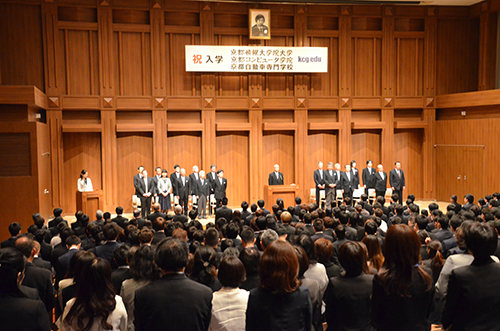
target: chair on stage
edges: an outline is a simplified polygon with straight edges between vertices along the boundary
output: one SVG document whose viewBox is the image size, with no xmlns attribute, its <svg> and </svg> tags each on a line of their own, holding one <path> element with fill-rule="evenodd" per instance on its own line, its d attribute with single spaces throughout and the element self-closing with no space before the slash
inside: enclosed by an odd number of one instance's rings
<svg viewBox="0 0 500 331">
<path fill-rule="evenodd" d="M 375 200 L 376 198 L 376 190 L 374 189 L 368 189 L 368 199 L 371 200 Z"/>
<path fill-rule="evenodd" d="M 359 203 L 361 199 L 361 196 L 364 192 L 364 188 L 358 188 L 353 191 L 353 200 L 357 202 L 355 203 Z"/>
<path fill-rule="evenodd" d="M 343 197 L 342 190 L 338 189 L 336 191 L 336 197 L 337 205 L 340 205 L 343 200 Z"/>
<path fill-rule="evenodd" d="M 209 198 L 209 211 L 210 215 L 216 214 L 215 213 L 216 201 L 215 196 L 214 194 L 211 194 Z"/>
<path fill-rule="evenodd" d="M 388 202 L 391 200 L 393 192 L 392 188 L 387 188 L 385 195 L 385 199 L 387 203 Z"/>
<path fill-rule="evenodd" d="M 133 195 L 132 198 L 132 205 L 134 211 L 136 209 L 141 210 L 141 202 L 137 195 Z"/>
</svg>

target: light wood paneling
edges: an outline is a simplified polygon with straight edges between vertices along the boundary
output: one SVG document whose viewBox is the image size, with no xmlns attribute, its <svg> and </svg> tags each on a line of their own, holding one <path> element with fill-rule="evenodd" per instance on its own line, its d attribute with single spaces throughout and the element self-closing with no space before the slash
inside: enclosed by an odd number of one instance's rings
<svg viewBox="0 0 500 331">
<path fill-rule="evenodd" d="M 101 168 L 101 137 L 100 133 L 63 133 L 63 171 L 61 180 L 62 186 L 62 207 L 65 213 L 74 214 L 76 211 L 76 202 L 77 180 L 82 169 L 87 170 L 95 190 L 102 189 L 101 180 L 102 169 Z M 92 219 L 95 215 L 89 215 Z"/>
<path fill-rule="evenodd" d="M 324 169 L 326 170 L 328 162 L 338 162 L 338 131 L 310 131 L 308 133 L 308 141 L 306 166 L 304 187 L 308 189 L 315 187 L 313 176 L 313 172 L 317 169 L 317 163 L 321 160 L 324 164 Z M 306 196 L 302 197 L 306 199 Z"/>
<path fill-rule="evenodd" d="M 375 167 L 381 162 L 381 135 L 379 130 L 364 131 L 356 130 L 352 130 L 351 143 L 351 158 L 357 162 L 359 169 L 362 169 L 367 160 L 371 159 Z M 385 169 L 390 169 L 390 165 L 385 164 Z M 342 143 L 339 144 L 342 146 Z"/>
<path fill-rule="evenodd" d="M 381 38 L 353 38 L 352 41 L 353 82 L 354 86 L 353 95 L 358 96 L 373 96 L 381 94 Z"/>
<path fill-rule="evenodd" d="M 234 206 L 238 206 L 243 200 L 250 201 L 249 182 L 253 179 L 249 170 L 249 132 L 218 132 L 216 138 L 216 164 L 218 168 L 224 170 L 224 177 L 228 179 L 227 196 L 229 201 L 229 205 Z M 207 173 L 211 169 L 205 169 Z"/>
<path fill-rule="evenodd" d="M 122 206 L 125 212 L 132 212 L 132 197 L 135 193 L 133 182 L 133 176 L 137 174 L 137 167 L 142 164 L 148 172 L 149 177 L 154 174 L 153 155 L 153 139 L 151 133 L 117 133 L 116 146 L 117 144 L 117 162 L 118 166 L 116 170 L 118 180 L 117 185 L 117 191 L 118 193 L 116 206 Z"/>
<path fill-rule="evenodd" d="M 423 130 L 417 130 L 396 130 L 394 136 L 394 160 L 393 164 L 386 165 L 386 172 L 394 168 L 394 163 L 397 161 L 401 162 L 401 167 L 405 174 L 406 188 L 403 199 L 404 200 L 408 194 L 413 194 L 416 196 L 423 196 L 423 184 L 424 178 L 422 178 L 423 160 Z"/>
<path fill-rule="evenodd" d="M 186 169 L 186 173 L 188 174 L 192 173 L 192 166 L 197 164 L 201 170 L 203 167 L 201 162 L 202 160 L 201 156 L 202 152 L 201 145 L 201 132 L 197 133 L 188 133 L 190 132 L 177 133 L 167 132 L 167 165 L 157 165 L 167 169 L 169 174 L 171 174 L 173 170 L 173 166 L 177 164 Z"/>
</svg>

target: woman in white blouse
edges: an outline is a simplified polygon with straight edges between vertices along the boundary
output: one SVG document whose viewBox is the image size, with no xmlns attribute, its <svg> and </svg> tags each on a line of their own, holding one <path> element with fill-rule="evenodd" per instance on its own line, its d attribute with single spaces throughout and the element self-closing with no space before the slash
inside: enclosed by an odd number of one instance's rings
<svg viewBox="0 0 500 331">
<path fill-rule="evenodd" d="M 166 169 L 163 169 L 161 175 L 161 176 L 158 180 L 159 201 L 162 212 L 165 213 L 169 210 L 171 209 L 171 198 L 170 194 L 172 186 L 171 183 L 170 179 L 168 177 L 168 173 Z"/>
<path fill-rule="evenodd" d="M 213 293 L 212 306 L 212 316 L 209 328 L 209 331 L 245 331 L 245 326 L 246 310 L 249 296 L 249 292 L 238 288 L 246 278 L 245 267 L 238 257 L 225 257 L 220 263 L 218 275 L 219 280 L 223 286 L 222 289 Z"/>
<path fill-rule="evenodd" d="M 89 192 L 93 191 L 93 187 L 90 178 L 88 178 L 88 171 L 84 169 L 83 169 L 80 174 L 80 177 L 77 182 L 78 186 L 78 191 L 83 192 Z"/>
</svg>

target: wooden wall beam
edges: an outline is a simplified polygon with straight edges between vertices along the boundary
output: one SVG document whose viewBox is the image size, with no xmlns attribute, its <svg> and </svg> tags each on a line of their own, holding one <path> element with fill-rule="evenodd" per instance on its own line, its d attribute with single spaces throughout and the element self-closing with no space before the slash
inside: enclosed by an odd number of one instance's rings
<svg viewBox="0 0 500 331">
<path fill-rule="evenodd" d="M 496 67 L 497 33 L 497 29 L 498 13 L 490 13 L 488 10 L 488 2 L 484 2 L 482 5 L 483 11 L 480 16 L 480 28 L 479 61 L 478 86 L 478 90 L 487 90 L 495 88 L 496 70 L 493 69 Z"/>
<path fill-rule="evenodd" d="M 423 80 L 424 86 L 424 95 L 432 97 L 436 95 L 436 68 L 437 46 L 437 29 L 438 21 L 435 12 L 436 12 L 435 7 L 430 7 L 432 8 L 427 8 L 427 16 L 425 20 L 425 36 L 424 41 L 425 45 L 424 48 L 424 76 Z"/>
<path fill-rule="evenodd" d="M 200 45 L 212 45 L 216 44 L 214 36 L 214 4 L 209 2 L 200 2 Z M 214 73 L 201 73 L 201 81 L 202 89 L 201 93 L 203 97 L 212 97 L 216 95 L 215 82 L 216 78 Z M 192 73 L 193 75 L 196 73 Z"/>
<path fill-rule="evenodd" d="M 52 209 L 56 207 L 60 207 L 62 204 L 61 196 L 62 188 L 61 189 L 62 181 L 60 179 L 62 175 L 63 163 L 63 147 L 62 124 L 62 111 L 58 110 L 47 111 L 47 122 L 49 126 L 50 138 L 51 171 L 52 179 Z"/>
<path fill-rule="evenodd" d="M 250 197 L 251 201 L 256 201 L 259 199 L 264 197 L 264 190 L 260 184 L 263 173 L 261 165 L 262 163 L 262 140 L 263 142 L 262 133 L 263 135 L 262 126 L 262 109 L 257 110 L 249 110 L 249 122 L 252 128 L 249 135 L 250 147 L 249 159 L 250 163 L 250 174 L 251 178 L 250 183 Z"/>
<path fill-rule="evenodd" d="M 500 90 L 496 89 L 496 90 L 481 91 L 475 92 L 460 93 L 443 95 L 439 95 L 436 97 L 435 106 L 437 108 L 449 108 L 468 107 L 483 106 L 500 105 Z"/>
<path fill-rule="evenodd" d="M 41 6 L 42 12 L 43 35 L 44 53 L 44 61 L 45 91 L 48 96 L 60 96 L 62 87 L 61 75 L 60 52 L 61 48 L 57 39 L 59 31 L 58 24 L 57 4 L 44 1 Z"/>
<path fill-rule="evenodd" d="M 423 153 L 422 157 L 423 163 L 423 173 L 421 174 L 423 179 L 423 199 L 436 199 L 435 193 L 436 175 L 435 167 L 436 161 L 434 149 L 436 130 L 435 131 L 436 123 L 435 119 L 436 117 L 436 108 L 425 108 L 423 111 L 423 121 L 427 122 L 427 126 L 424 130 L 424 139 L 422 149 Z"/>
<path fill-rule="evenodd" d="M 303 155 L 307 155 L 308 143 L 308 119 L 307 121 L 308 113 L 306 109 L 302 109 L 300 110 L 295 110 L 294 118 L 297 124 L 297 128 L 295 131 L 295 152 L 294 159 L 296 163 L 295 170 L 295 183 L 306 183 L 305 177 L 311 175 L 306 173 L 305 174 L 309 160 Z M 300 195 L 304 197 L 308 196 L 308 192 L 309 188 L 304 185 L 299 185 L 299 191 L 303 193 Z"/>
<path fill-rule="evenodd" d="M 117 183 L 118 179 L 116 170 L 118 166 L 117 161 L 117 150 L 116 117 L 116 112 L 111 110 L 111 111 L 105 110 L 107 111 L 101 111 L 101 121 L 103 128 L 101 135 L 101 140 L 102 142 L 101 147 L 102 165 L 103 191 L 106 192 L 105 197 L 105 208 L 112 210 L 116 207 L 117 195 Z"/>
<path fill-rule="evenodd" d="M 153 164 L 159 165 L 160 164 L 166 165 L 168 160 L 167 153 L 168 153 L 167 146 L 167 111 L 157 110 L 152 112 L 153 116 L 154 132 L 153 130 Z"/>
<path fill-rule="evenodd" d="M 352 87 L 352 60 L 351 21 L 352 6 L 341 6 L 341 15 L 339 18 L 339 64 L 339 77 L 340 79 L 339 84 L 340 88 L 339 92 L 339 96 L 350 96 L 353 94 Z"/>
<path fill-rule="evenodd" d="M 164 12 L 161 6 L 161 2 L 157 2 L 152 7 L 150 11 L 151 39 L 151 68 L 152 94 L 155 96 L 165 96 L 167 93 L 167 71 L 166 60 L 167 62 L 165 39 L 165 31 Z"/>
<path fill-rule="evenodd" d="M 119 93 L 118 86 L 115 86 L 115 57 L 119 55 L 114 53 L 113 32 L 112 7 L 109 7 L 108 1 L 98 1 L 99 3 L 97 12 L 98 14 L 98 25 L 99 31 L 98 35 L 99 41 L 99 51 L 100 85 L 100 96 L 113 96 Z"/>
<path fill-rule="evenodd" d="M 339 122 L 342 123 L 342 127 L 339 131 L 338 152 L 338 161 L 342 164 L 346 164 L 350 163 L 352 143 L 351 134 L 351 124 L 352 118 L 351 109 L 339 109 Z"/>
<path fill-rule="evenodd" d="M 395 47 L 394 30 L 394 20 L 393 11 L 388 9 L 392 7 L 385 7 L 385 12 L 382 21 L 382 92 L 382 96 L 392 97 L 396 95 L 396 84 L 395 80 L 396 66 L 396 55 L 394 51 Z"/>
<path fill-rule="evenodd" d="M 381 160 L 383 165 L 385 165 L 385 171 L 388 171 L 392 166 L 396 160 L 394 160 L 394 109 L 391 108 L 381 109 L 381 121 L 386 123 L 382 130 L 381 137 L 381 144 L 380 148 L 381 152 Z"/>
<path fill-rule="evenodd" d="M 210 165 L 215 163 L 217 159 L 216 156 L 216 113 L 214 109 L 204 109 L 202 112 L 202 123 L 203 127 L 202 136 L 202 165 L 206 171 L 206 172 L 210 171 Z M 218 164 L 218 170 L 220 167 Z"/>
</svg>

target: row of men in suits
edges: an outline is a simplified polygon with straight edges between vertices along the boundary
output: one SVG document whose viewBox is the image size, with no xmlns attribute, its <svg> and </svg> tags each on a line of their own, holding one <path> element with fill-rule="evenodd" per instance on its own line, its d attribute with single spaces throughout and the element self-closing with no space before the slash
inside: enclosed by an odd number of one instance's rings
<svg viewBox="0 0 500 331">
<path fill-rule="evenodd" d="M 174 165 L 174 171 L 170 177 L 173 195 L 178 199 L 179 205 L 181 205 L 186 215 L 188 211 L 188 206 L 189 196 L 195 197 L 198 201 L 199 214 L 206 219 L 206 204 L 211 194 L 214 194 L 218 206 L 220 206 L 222 198 L 226 197 L 227 179 L 223 177 L 225 171 L 221 170 L 216 171 L 216 166 L 212 164 L 210 173 L 207 176 L 203 170 L 199 171 L 198 165 L 193 166 L 193 172 L 187 177 L 186 170 L 178 165 Z M 151 198 L 159 195 L 158 188 L 158 182 L 161 177 L 161 167 L 156 167 L 154 177 L 148 177 L 147 172 L 143 166 L 138 166 L 138 173 L 134 177 L 134 185 L 137 195 L 141 201 L 141 206 L 151 206 Z M 142 217 L 145 218 L 149 214 L 150 208 L 141 208 Z"/>
<path fill-rule="evenodd" d="M 318 162 L 318 169 L 314 171 L 314 178 L 316 189 L 316 197 L 319 197 L 321 189 L 325 191 L 326 203 L 329 206 L 328 202 L 334 200 L 336 195 L 336 190 L 341 190 L 343 196 L 352 198 L 353 193 L 355 189 L 361 188 L 359 173 L 355 160 L 345 166 L 345 171 L 341 171 L 341 166 L 338 162 L 334 165 L 332 161 L 327 164 L 327 170 L 323 170 L 323 161 Z M 376 196 L 384 196 L 387 188 L 387 180 L 389 179 L 390 185 L 394 193 L 398 193 L 400 203 L 403 204 L 403 191 L 405 188 L 405 177 L 399 161 L 395 162 L 395 168 L 391 170 L 388 177 L 386 172 L 383 171 L 383 165 L 379 164 L 376 170 L 372 167 L 373 164 L 371 160 L 367 160 L 367 166 L 362 172 L 363 189 L 375 189 Z"/>
</svg>

